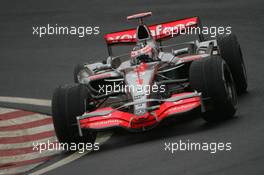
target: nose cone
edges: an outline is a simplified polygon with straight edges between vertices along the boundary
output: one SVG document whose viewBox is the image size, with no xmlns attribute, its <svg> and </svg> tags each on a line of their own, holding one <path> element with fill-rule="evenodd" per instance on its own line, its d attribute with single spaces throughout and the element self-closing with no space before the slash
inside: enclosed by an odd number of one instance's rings
<svg viewBox="0 0 264 175">
<path fill-rule="evenodd" d="M 141 63 L 140 65 L 136 66 L 128 71 L 125 76 L 126 82 L 127 87 L 130 94 L 133 99 L 134 102 L 142 102 L 134 105 L 134 114 L 138 116 L 140 116 L 147 112 L 146 110 L 148 106 L 148 103 L 144 102 L 145 101 L 147 100 L 151 92 L 153 81 L 157 67 L 157 63 Z"/>
</svg>

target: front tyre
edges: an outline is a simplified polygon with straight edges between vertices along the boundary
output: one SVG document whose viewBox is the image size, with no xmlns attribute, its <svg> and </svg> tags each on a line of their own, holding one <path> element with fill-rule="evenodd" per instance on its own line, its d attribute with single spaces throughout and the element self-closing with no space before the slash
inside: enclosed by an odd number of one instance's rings
<svg viewBox="0 0 264 175">
<path fill-rule="evenodd" d="M 56 134 L 59 142 L 64 143 L 69 143 L 67 144 L 74 143 L 87 142 L 94 143 L 96 137 L 96 133 L 84 131 L 84 137 L 79 136 L 76 117 L 81 115 L 85 112 L 85 108 L 86 92 L 83 85 L 66 85 L 65 86 L 61 86 L 57 88 L 54 92 L 52 100 L 52 114 L 53 122 Z"/>
<path fill-rule="evenodd" d="M 246 92 L 248 84 L 247 83 L 247 75 L 245 66 L 241 49 L 236 37 L 233 33 L 229 35 L 221 35 L 217 36 L 217 42 L 221 57 L 225 60 L 229 67 L 235 82 L 237 91 L 240 94 Z"/>
<path fill-rule="evenodd" d="M 237 100 L 237 95 L 232 75 L 228 66 L 222 58 L 218 56 L 210 56 L 210 57 L 192 62 L 190 69 L 190 84 L 192 89 L 202 93 L 202 97 L 210 102 L 207 108 L 206 112 L 202 113 L 203 118 L 208 122 L 213 122 L 222 120 L 228 118 L 232 117 L 236 112 Z"/>
</svg>

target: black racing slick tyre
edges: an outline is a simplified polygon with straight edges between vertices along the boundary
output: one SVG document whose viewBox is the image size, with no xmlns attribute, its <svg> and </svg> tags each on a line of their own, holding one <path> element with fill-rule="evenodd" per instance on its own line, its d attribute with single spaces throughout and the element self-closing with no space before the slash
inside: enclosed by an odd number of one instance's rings
<svg viewBox="0 0 264 175">
<path fill-rule="evenodd" d="M 234 82 L 229 68 L 225 61 L 219 56 L 210 56 L 210 57 L 195 61 L 191 63 L 190 70 L 189 75 L 190 73 L 190 85 L 192 89 L 202 93 L 202 99 L 210 102 L 207 104 L 206 111 L 202 112 L 202 117 L 208 122 L 214 122 L 222 120 L 231 117 L 235 114 L 236 110 L 237 102 L 237 95 Z"/>
<path fill-rule="evenodd" d="M 81 115 L 85 112 L 85 108 L 86 92 L 83 85 L 78 85 L 67 85 L 58 87 L 54 92 L 52 100 L 52 112 L 53 122 L 56 134 L 59 142 L 64 143 L 78 143 L 82 142 L 87 143 L 94 143 L 96 137 L 96 133 L 83 130 L 83 137 L 79 136 L 78 128 L 77 123 L 76 117 Z"/>
<path fill-rule="evenodd" d="M 237 92 L 240 94 L 246 92 L 248 84 L 247 83 L 247 75 L 245 66 L 241 49 L 236 37 L 233 33 L 229 35 L 221 35 L 217 36 L 217 41 L 218 47 L 221 57 L 225 60 L 229 67 L 232 73 L 236 86 Z"/>
</svg>

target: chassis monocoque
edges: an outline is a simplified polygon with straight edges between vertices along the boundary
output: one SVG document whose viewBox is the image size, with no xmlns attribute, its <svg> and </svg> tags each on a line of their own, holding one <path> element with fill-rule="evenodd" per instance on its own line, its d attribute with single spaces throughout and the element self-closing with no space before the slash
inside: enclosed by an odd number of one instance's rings
<svg viewBox="0 0 264 175">
<path fill-rule="evenodd" d="M 152 128 L 168 118 L 176 117 L 180 114 L 184 114 L 188 112 L 198 112 L 207 122 L 214 122 L 231 117 L 235 114 L 237 106 L 237 95 L 246 91 L 247 87 L 247 81 L 245 67 L 240 46 L 234 34 L 226 35 L 220 35 L 215 39 L 207 40 L 199 33 L 199 40 L 166 46 L 156 45 L 164 39 L 168 39 L 168 35 L 153 35 L 150 29 L 158 25 L 153 25 L 149 27 L 143 24 L 142 18 L 151 14 L 149 12 L 128 17 L 131 19 L 140 19 L 140 23 L 137 29 L 128 30 L 107 34 L 105 38 L 108 44 L 109 56 L 105 61 L 91 64 L 81 64 L 76 66 L 74 72 L 74 80 L 76 84 L 60 86 L 55 90 L 52 101 L 52 111 L 54 124 L 56 133 L 60 142 L 77 142 L 84 141 L 94 142 L 96 132 L 113 128 L 124 128 L 130 131 L 143 131 Z M 151 61 L 143 61 L 137 64 L 132 64 L 130 60 L 123 61 L 123 56 L 112 56 L 111 47 L 116 44 L 135 44 L 143 41 L 157 51 L 156 59 Z M 182 23 L 187 27 L 196 27 L 200 25 L 198 17 L 193 17 L 166 23 L 161 23 L 165 26 Z M 131 38 L 117 37 L 117 35 L 126 35 L 136 36 Z M 171 52 L 165 52 L 163 48 L 171 48 Z M 181 49 L 172 49 L 179 45 Z"/>
</svg>

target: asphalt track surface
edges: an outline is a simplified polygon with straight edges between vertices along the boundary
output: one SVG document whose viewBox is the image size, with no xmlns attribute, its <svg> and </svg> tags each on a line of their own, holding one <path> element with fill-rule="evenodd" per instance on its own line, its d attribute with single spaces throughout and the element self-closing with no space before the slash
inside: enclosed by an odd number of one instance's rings
<svg viewBox="0 0 264 175">
<path fill-rule="evenodd" d="M 106 174 L 110 175 L 127 174 L 186 174 L 264 174 L 264 116 L 264 77 L 264 62 L 263 37 L 264 25 L 263 0 L 227 0 L 211 1 L 207 0 L 199 1 L 181 0 L 159 1 L 155 0 L 141 1 L 125 1 L 121 0 L 111 1 L 59 1 L 7 0 L 0 3 L 0 96 L 12 96 L 50 99 L 53 89 L 60 84 L 71 83 L 73 66 L 79 62 L 92 62 L 106 57 L 106 52 L 103 34 L 109 32 L 133 26 L 133 24 L 126 22 L 125 17 L 131 14 L 144 11 L 152 11 L 154 15 L 148 22 L 155 23 L 190 16 L 200 16 L 204 25 L 213 26 L 226 25 L 232 25 L 232 32 L 236 33 L 241 44 L 247 66 L 249 86 L 248 93 L 239 98 L 239 108 L 236 118 L 216 125 L 208 125 L 201 119 L 180 123 L 176 123 L 141 134 L 131 134 L 124 132 L 118 132 L 100 148 L 100 151 L 89 154 L 71 163 L 47 173 L 56 175 L 61 174 Z M 46 25 L 46 23 L 68 25 L 88 25 L 100 26 L 100 35 L 82 38 L 74 37 L 53 36 L 41 38 L 32 35 L 32 26 Z M 215 154 L 199 151 L 170 153 L 164 150 L 164 142 L 177 142 L 180 140 L 185 141 L 190 140 L 194 142 L 232 142 L 232 151 L 224 152 L 219 152 Z"/>
</svg>

